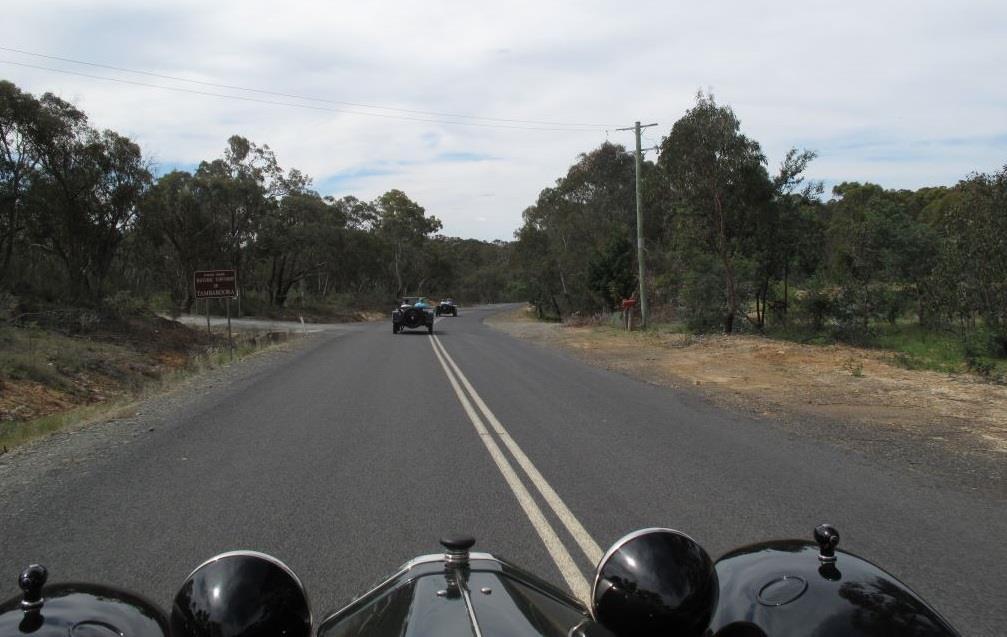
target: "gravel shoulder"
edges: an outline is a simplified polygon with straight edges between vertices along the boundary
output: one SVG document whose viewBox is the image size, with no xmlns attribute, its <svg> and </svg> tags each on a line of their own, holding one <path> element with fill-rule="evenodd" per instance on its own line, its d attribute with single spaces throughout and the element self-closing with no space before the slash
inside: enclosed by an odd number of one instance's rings
<svg viewBox="0 0 1007 637">
<path fill-rule="evenodd" d="M 121 446 L 151 442 L 162 436 L 171 436 L 171 423 L 183 422 L 187 413 L 197 413 L 213 400 L 223 387 L 241 385 L 317 345 L 324 338 L 332 338 L 331 334 L 317 334 L 288 341 L 252 354 L 230 364 L 193 375 L 154 395 L 113 409 L 101 417 L 85 420 L 14 448 L 0 456 L 0 483 L 6 486 L 0 494 L 0 506 L 13 502 L 19 493 L 30 491 L 33 485 L 45 482 L 58 482 L 73 471 L 112 456 Z"/>
<path fill-rule="evenodd" d="M 888 363 L 883 352 L 843 346 L 812 346 L 749 336 L 697 336 L 678 334 L 627 333 L 607 327 L 575 327 L 531 320 L 522 309 L 488 317 L 487 324 L 510 335 L 564 351 L 588 363 L 651 383 L 698 395 L 714 404 L 756 416 L 773 426 L 782 427 L 795 434 L 825 440 L 883 462 L 954 485 L 966 491 L 980 491 L 1006 501 L 1005 470 L 1007 466 L 1007 387 L 992 385 L 970 376 L 901 369 Z"/>
</svg>

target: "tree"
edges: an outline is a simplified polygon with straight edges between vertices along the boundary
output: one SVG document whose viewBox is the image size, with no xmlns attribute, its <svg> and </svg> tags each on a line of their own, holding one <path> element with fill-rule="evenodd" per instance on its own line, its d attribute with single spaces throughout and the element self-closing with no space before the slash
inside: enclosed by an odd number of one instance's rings
<svg viewBox="0 0 1007 637">
<path fill-rule="evenodd" d="M 328 247 L 338 242 L 337 236 L 343 225 L 339 212 L 314 192 L 299 190 L 283 197 L 276 206 L 267 211 L 259 227 L 258 239 L 256 247 L 258 255 L 266 259 L 270 268 L 267 282 L 270 302 L 280 308 L 286 303 L 291 287 L 324 267 Z"/>
<path fill-rule="evenodd" d="M 404 268 L 413 267 L 421 260 L 423 246 L 430 235 L 438 231 L 443 226 L 436 217 L 426 216 L 424 208 L 412 200 L 401 190 L 391 190 L 382 195 L 373 202 L 377 217 L 375 224 L 375 233 L 391 246 L 392 254 L 392 270 L 395 280 L 397 297 L 408 293 L 408 286 L 412 284 L 417 285 L 423 281 L 423 277 L 406 278 L 403 273 Z"/>
<path fill-rule="evenodd" d="M 704 239 L 719 259 L 722 268 L 725 299 L 724 332 L 731 333 L 741 305 L 736 261 L 752 228 L 755 215 L 767 204 L 771 195 L 771 187 L 764 165 L 766 161 L 759 144 L 740 133 L 740 124 L 730 107 L 717 105 L 712 95 L 699 93 L 694 107 L 675 123 L 670 133 L 662 142 L 659 163 L 666 173 L 675 194 L 700 225 Z"/>
<path fill-rule="evenodd" d="M 190 313 L 195 299 L 192 276 L 196 270 L 213 268 L 219 260 L 227 255 L 228 243 L 228 229 L 221 219 L 215 218 L 208 205 L 205 184 L 189 172 L 173 171 L 159 178 L 140 202 L 136 228 L 144 243 L 157 253 L 157 257 L 149 261 L 149 267 L 160 270 L 173 300 L 183 312 Z"/>
<path fill-rule="evenodd" d="M 828 278 L 839 288 L 841 314 L 837 318 L 853 327 L 855 320 L 862 332 L 868 330 L 870 318 L 885 318 L 892 322 L 905 310 L 907 284 L 921 262 L 927 270 L 933 258 L 927 253 L 934 246 L 928 241 L 926 230 L 907 213 L 904 193 L 886 190 L 876 185 L 843 182 L 833 189 L 834 198 L 829 203 L 829 221 L 826 227 L 825 241 L 828 258 L 826 264 Z"/>
<path fill-rule="evenodd" d="M 258 146 L 241 136 L 235 135 L 230 138 L 222 159 L 200 163 L 195 176 L 200 180 L 202 197 L 217 222 L 223 221 L 227 228 L 227 255 L 230 266 L 237 271 L 239 291 L 239 315 L 246 279 L 243 272 L 246 258 L 255 240 L 257 226 L 268 207 L 274 204 L 273 198 L 282 195 L 287 187 L 275 156 L 268 146 Z"/>
<path fill-rule="evenodd" d="M 621 235 L 613 235 L 604 250 L 590 261 L 589 268 L 589 285 L 592 291 L 603 299 L 608 309 L 614 309 L 621 300 L 631 298 L 637 287 L 637 278 L 634 268 L 635 250 L 628 237 Z"/>
<path fill-rule="evenodd" d="M 24 93 L 10 82 L 0 80 L 0 285 L 11 283 L 10 269 L 15 246 L 27 225 L 26 195 L 35 176 L 38 158 L 29 135 L 38 118 L 39 104 L 30 94 Z"/>
<path fill-rule="evenodd" d="M 539 225 L 537 212 L 534 206 L 525 210 L 523 214 L 525 222 L 516 233 L 515 263 L 524 287 L 520 292 L 534 307 L 539 318 L 545 318 L 549 314 L 558 319 L 563 319 L 564 311 L 558 300 L 558 295 L 562 292 L 559 286 L 562 280 L 556 261 L 550 254 L 549 248 L 550 240 L 546 233 Z"/>
<path fill-rule="evenodd" d="M 781 163 L 779 171 L 771 182 L 771 202 L 756 205 L 750 243 L 745 251 L 752 259 L 754 268 L 755 326 L 761 330 L 765 328 L 767 311 L 771 300 L 773 282 L 783 281 L 782 301 L 778 305 L 781 315 L 786 316 L 791 270 L 795 267 L 803 274 L 809 274 L 815 270 L 820 249 L 820 231 L 817 212 L 822 185 L 819 181 L 805 184 L 803 175 L 807 167 L 816 156 L 814 152 L 792 148 Z"/>
<path fill-rule="evenodd" d="M 102 296 L 104 280 L 117 250 L 136 213 L 136 205 L 152 179 L 138 145 L 112 131 L 97 132 L 89 126 L 85 115 L 67 103 L 49 93 L 40 98 L 41 112 L 37 125 L 32 132 L 32 144 L 44 171 L 32 185 L 30 202 L 37 211 L 31 230 L 36 244 L 62 261 L 69 281 L 71 295 L 80 300 L 99 301 Z"/>
<path fill-rule="evenodd" d="M 993 353 L 1000 356 L 1007 356 L 1007 165 L 995 174 L 975 174 L 959 183 L 943 206 L 936 221 L 940 236 L 940 252 L 934 274 L 938 288 L 944 291 L 942 304 L 965 323 L 975 314 L 981 317 L 990 333 Z"/>
<path fill-rule="evenodd" d="M 592 311 L 611 308 L 606 296 L 591 286 L 591 264 L 603 258 L 613 236 L 629 239 L 631 228 L 635 227 L 635 175 L 634 160 L 622 146 L 605 143 L 588 153 L 582 154 L 555 186 L 541 191 L 536 204 L 524 211 L 524 224 L 528 231 L 519 233 L 519 241 L 528 241 L 528 247 L 542 250 L 541 260 L 550 264 L 544 271 L 554 278 L 546 287 L 536 283 L 530 287 L 548 292 L 548 302 L 558 314 L 576 311 Z M 528 264 L 532 259 L 527 249 L 521 249 L 521 259 Z M 544 275 L 529 273 L 536 277 Z"/>
</svg>

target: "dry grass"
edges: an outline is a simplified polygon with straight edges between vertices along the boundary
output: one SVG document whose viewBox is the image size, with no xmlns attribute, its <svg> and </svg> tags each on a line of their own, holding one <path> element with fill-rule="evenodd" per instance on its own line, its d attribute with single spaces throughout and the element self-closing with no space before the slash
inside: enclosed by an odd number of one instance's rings
<svg viewBox="0 0 1007 637">
<path fill-rule="evenodd" d="M 54 431 L 112 417 L 142 397 L 161 391 L 185 378 L 229 363 L 233 357 L 223 342 L 210 340 L 200 332 L 158 320 L 153 325 L 145 324 L 135 333 L 125 332 L 108 335 L 71 336 L 47 329 L 0 327 L 0 452 Z M 237 360 L 286 340 L 285 334 L 265 338 L 257 332 L 245 332 L 236 336 L 233 358 Z"/>
</svg>

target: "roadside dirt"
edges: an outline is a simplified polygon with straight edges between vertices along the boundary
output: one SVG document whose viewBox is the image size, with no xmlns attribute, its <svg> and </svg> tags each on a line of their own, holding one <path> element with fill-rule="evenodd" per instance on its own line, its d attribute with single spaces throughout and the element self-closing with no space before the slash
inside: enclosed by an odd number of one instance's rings
<svg viewBox="0 0 1007 637">
<path fill-rule="evenodd" d="M 891 353 L 852 347 L 805 345 L 751 336 L 698 336 L 682 334 L 627 332 L 608 327 L 576 327 L 536 321 L 522 310 L 489 318 L 489 324 L 512 335 L 569 351 L 587 362 L 656 384 L 695 391 L 717 404 L 791 424 L 844 445 L 901 457 L 911 465 L 927 462 L 925 456 L 937 451 L 957 456 L 955 473 L 966 472 L 1000 480 L 1007 465 L 1007 387 L 990 384 L 970 375 L 954 375 L 904 369 L 889 363 Z"/>
<path fill-rule="evenodd" d="M 30 421 L 85 406 L 138 396 L 145 389 L 192 368 L 197 361 L 215 348 L 219 351 L 227 346 L 224 339 L 157 316 L 138 316 L 118 319 L 104 319 L 86 330 L 77 333 L 52 327 L 27 330 L 9 326 L 3 327 L 0 337 L 5 350 L 0 358 L 0 425 Z M 275 341 L 253 332 L 237 334 L 236 345 L 258 346 L 257 339 Z"/>
</svg>

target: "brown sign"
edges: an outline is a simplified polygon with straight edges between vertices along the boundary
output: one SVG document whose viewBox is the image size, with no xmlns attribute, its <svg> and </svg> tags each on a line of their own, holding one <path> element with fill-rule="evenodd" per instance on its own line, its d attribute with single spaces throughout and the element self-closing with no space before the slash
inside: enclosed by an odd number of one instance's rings
<svg viewBox="0 0 1007 637">
<path fill-rule="evenodd" d="M 195 271 L 194 276 L 195 298 L 228 298 L 237 296 L 236 279 L 236 270 L 210 270 L 208 271 Z"/>
</svg>

